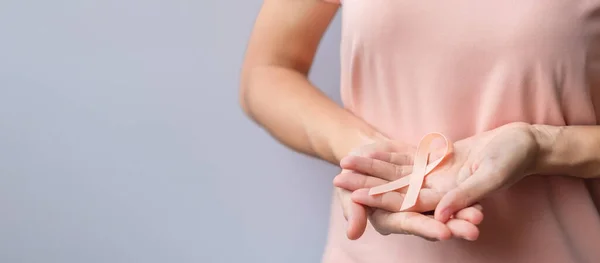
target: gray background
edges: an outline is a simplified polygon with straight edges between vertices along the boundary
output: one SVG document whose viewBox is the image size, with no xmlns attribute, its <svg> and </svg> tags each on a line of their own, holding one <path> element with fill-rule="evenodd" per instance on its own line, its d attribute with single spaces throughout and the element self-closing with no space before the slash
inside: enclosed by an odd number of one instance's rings
<svg viewBox="0 0 600 263">
<path fill-rule="evenodd" d="M 337 169 L 322 162 L 298 155 L 280 145 L 244 117 L 237 103 L 238 75 L 246 42 L 261 2 L 257 0 L 54 0 L 1 0 L 0 5 L 0 263 L 33 262 L 89 263 L 98 262 L 319 262 L 326 237 L 331 180 Z M 311 78 L 337 99 L 339 23 L 337 19 L 324 40 Z"/>
</svg>

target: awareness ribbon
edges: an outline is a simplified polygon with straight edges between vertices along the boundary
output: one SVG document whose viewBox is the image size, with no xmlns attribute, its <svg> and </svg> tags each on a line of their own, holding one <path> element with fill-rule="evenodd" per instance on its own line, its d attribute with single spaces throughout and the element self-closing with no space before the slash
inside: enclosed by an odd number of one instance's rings
<svg viewBox="0 0 600 263">
<path fill-rule="evenodd" d="M 418 146 L 415 154 L 412 173 L 397 180 L 370 189 L 369 195 L 376 195 L 398 190 L 408 185 L 408 190 L 403 201 L 400 212 L 412 207 L 416 204 L 418 196 L 423 184 L 425 176 L 437 167 L 453 150 L 452 144 L 450 142 L 445 136 L 440 133 L 429 133 L 422 138 Z M 445 141 L 446 148 L 442 157 L 428 164 L 430 155 L 430 147 L 433 141 L 440 138 Z"/>
</svg>

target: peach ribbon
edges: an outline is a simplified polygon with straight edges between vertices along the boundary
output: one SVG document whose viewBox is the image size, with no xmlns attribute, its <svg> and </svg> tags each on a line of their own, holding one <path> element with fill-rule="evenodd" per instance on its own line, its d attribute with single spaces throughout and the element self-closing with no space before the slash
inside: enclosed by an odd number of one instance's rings
<svg viewBox="0 0 600 263">
<path fill-rule="evenodd" d="M 400 210 L 404 211 L 414 206 L 417 202 L 418 196 L 423 184 L 425 176 L 437 167 L 453 150 L 452 145 L 446 137 L 440 133 L 429 133 L 422 138 L 418 146 L 414 159 L 412 174 L 406 176 L 386 184 L 371 188 L 369 192 L 370 195 L 377 195 L 397 190 L 407 186 L 409 186 Z M 441 137 L 445 142 L 446 148 L 444 154 L 440 159 L 428 164 L 430 155 L 430 147 L 433 141 Z"/>
</svg>

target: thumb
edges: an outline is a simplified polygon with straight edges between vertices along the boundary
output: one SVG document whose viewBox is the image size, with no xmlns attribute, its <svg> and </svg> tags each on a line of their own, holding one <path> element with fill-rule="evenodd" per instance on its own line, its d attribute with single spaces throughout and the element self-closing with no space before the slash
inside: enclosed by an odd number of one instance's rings
<svg viewBox="0 0 600 263">
<path fill-rule="evenodd" d="M 366 230 L 367 222 L 367 212 L 365 207 L 361 205 L 351 201 L 350 206 L 350 211 L 347 221 L 348 219 L 347 237 L 351 240 L 355 240 L 361 237 Z"/>
<path fill-rule="evenodd" d="M 446 223 L 453 214 L 476 203 L 490 193 L 498 189 L 502 186 L 502 174 L 497 171 L 492 171 L 488 169 L 481 169 L 481 166 L 473 175 L 467 178 L 456 187 L 448 192 L 442 197 L 435 210 L 434 216 L 436 220 Z"/>
<path fill-rule="evenodd" d="M 347 221 L 347 227 L 346 232 L 348 239 L 352 240 L 356 240 L 362 236 L 366 229 L 367 223 L 367 208 L 362 205 L 356 203 L 351 200 L 351 192 L 345 189 L 335 187 L 336 192 L 341 203 L 342 209 L 344 213 L 344 216 Z"/>
</svg>

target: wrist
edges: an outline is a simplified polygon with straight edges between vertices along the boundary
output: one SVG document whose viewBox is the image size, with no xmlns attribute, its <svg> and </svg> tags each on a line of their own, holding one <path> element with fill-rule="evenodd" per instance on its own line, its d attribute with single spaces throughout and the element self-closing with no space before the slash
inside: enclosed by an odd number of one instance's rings
<svg viewBox="0 0 600 263">
<path fill-rule="evenodd" d="M 555 126 L 534 124 L 530 126 L 537 148 L 537 153 L 534 160 L 533 166 L 527 174 L 551 174 L 560 173 L 563 169 L 563 162 L 558 161 L 556 148 L 564 128 L 564 126 Z"/>
<path fill-rule="evenodd" d="M 380 133 L 370 125 L 361 119 L 349 112 L 346 112 L 342 118 L 341 117 L 335 126 L 328 135 L 328 144 L 337 165 L 341 160 L 341 159 L 347 156 L 358 148 L 370 144 L 387 139 L 387 137 Z"/>
<path fill-rule="evenodd" d="M 329 141 L 329 144 L 338 165 L 342 158 L 344 158 L 357 149 L 363 146 L 383 140 L 387 138 L 379 133 L 373 129 L 357 129 L 356 127 L 352 127 L 339 130 L 339 131 L 334 134 Z"/>
<path fill-rule="evenodd" d="M 582 178 L 598 178 L 600 169 L 600 156 L 597 151 L 600 147 L 600 131 L 598 126 L 561 126 L 533 125 L 532 130 L 535 136 L 540 149 L 535 162 L 535 167 L 533 170 L 535 174 L 568 176 Z"/>
</svg>

